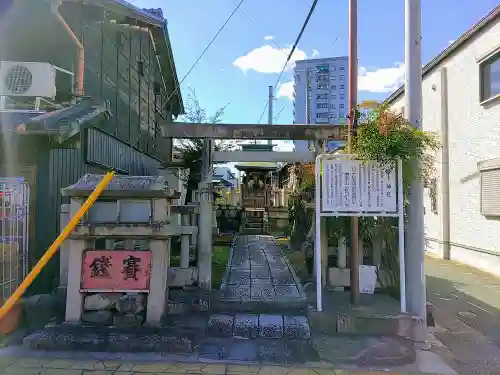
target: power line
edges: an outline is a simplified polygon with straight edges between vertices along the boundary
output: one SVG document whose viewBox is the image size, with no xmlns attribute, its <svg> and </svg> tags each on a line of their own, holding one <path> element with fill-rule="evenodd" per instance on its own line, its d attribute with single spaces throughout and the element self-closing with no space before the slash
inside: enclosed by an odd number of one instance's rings
<svg viewBox="0 0 500 375">
<path fill-rule="evenodd" d="M 163 106 L 168 104 L 170 100 L 180 89 L 180 87 L 185 80 L 199 62 L 202 58 L 225 27 L 229 22 L 234 15 L 238 10 L 244 1 L 245 0 L 241 0 L 236 7 L 229 16 L 219 29 L 207 46 L 199 56 L 191 67 L 181 80 L 177 86 L 167 99 Z"/>
<path fill-rule="evenodd" d="M 260 25 L 242 8 L 239 8 L 240 12 L 244 14 L 258 29 L 264 32 L 264 31 Z M 274 37 L 271 41 L 282 53 L 286 54 L 285 50 L 274 40 Z M 236 0 L 230 0 L 234 3 L 233 4 L 237 5 L 237 4 Z"/>
<path fill-rule="evenodd" d="M 282 111 L 288 107 L 288 103 L 286 103 L 282 108 L 276 115 L 277 116 L 274 116 L 273 120 L 277 120 L 282 112 L 284 112 Z"/>
<path fill-rule="evenodd" d="M 282 76 L 301 38 L 316 6 L 319 0 L 314 0 L 312 5 L 299 33 L 295 42 L 292 48 L 282 69 L 274 86 L 273 91 L 273 97 Z M 260 117 L 258 123 L 259 125 L 261 121 L 268 106 L 268 101 L 266 101 L 264 108 Z"/>
</svg>

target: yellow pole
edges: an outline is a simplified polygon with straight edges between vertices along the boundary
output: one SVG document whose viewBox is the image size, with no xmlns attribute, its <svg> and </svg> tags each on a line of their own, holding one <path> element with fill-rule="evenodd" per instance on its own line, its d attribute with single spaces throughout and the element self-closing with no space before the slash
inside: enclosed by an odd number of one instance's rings
<svg viewBox="0 0 500 375">
<path fill-rule="evenodd" d="M 81 219 L 91 207 L 111 181 L 116 172 L 112 171 L 107 173 L 77 212 L 42 257 L 7 301 L 3 305 L 0 309 L 0 321 L 3 319 L 25 292 L 27 288 L 31 285 L 33 281 L 54 255 L 62 244 L 72 232 Z"/>
</svg>

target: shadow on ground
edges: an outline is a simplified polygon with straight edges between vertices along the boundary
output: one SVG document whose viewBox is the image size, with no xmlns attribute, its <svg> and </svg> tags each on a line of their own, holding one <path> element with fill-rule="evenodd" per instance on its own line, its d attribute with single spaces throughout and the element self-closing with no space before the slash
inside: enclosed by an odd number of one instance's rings
<svg viewBox="0 0 500 375">
<path fill-rule="evenodd" d="M 460 373 L 465 374 L 500 374 L 500 280 L 491 276 L 452 262 L 433 259 L 426 259 L 426 274 L 427 298 L 434 306 L 434 316 L 438 325 L 444 329 L 438 330 L 435 335 L 452 353 Z"/>
</svg>

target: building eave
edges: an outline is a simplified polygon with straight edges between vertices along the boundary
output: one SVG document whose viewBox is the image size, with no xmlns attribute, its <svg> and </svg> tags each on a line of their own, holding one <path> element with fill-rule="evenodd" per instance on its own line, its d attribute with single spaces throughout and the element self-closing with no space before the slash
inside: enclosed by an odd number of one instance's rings
<svg viewBox="0 0 500 375">
<path fill-rule="evenodd" d="M 476 35 L 482 30 L 487 27 L 500 18 L 500 5 L 491 10 L 488 14 L 475 24 L 444 50 L 423 67 L 422 72 L 422 76 L 423 78 L 439 66 L 442 62 L 456 53 L 462 48 L 469 44 Z M 396 100 L 402 95 L 404 94 L 404 85 L 399 88 L 383 102 L 387 104 L 390 104 Z"/>
</svg>

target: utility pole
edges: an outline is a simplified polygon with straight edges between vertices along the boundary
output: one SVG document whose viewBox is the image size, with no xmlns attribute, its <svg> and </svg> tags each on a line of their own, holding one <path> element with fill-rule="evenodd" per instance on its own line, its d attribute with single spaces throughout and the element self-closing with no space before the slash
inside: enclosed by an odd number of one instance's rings
<svg viewBox="0 0 500 375">
<path fill-rule="evenodd" d="M 348 124 L 348 153 L 352 154 L 352 138 L 355 130 L 354 128 L 356 123 L 357 93 L 358 57 L 358 40 L 357 29 L 358 17 L 357 0 L 349 0 L 349 38 L 348 61 Z M 352 305 L 359 305 L 360 294 L 359 287 L 359 221 L 358 217 L 354 216 L 351 219 L 351 245 L 350 268 L 350 296 Z"/>
<path fill-rule="evenodd" d="M 269 86 L 268 111 L 268 124 L 271 125 L 273 124 L 273 109 L 274 91 L 273 86 Z M 272 140 L 268 140 L 268 145 L 272 145 Z"/>
<path fill-rule="evenodd" d="M 416 160 L 411 167 L 416 177 L 411 184 L 408 208 L 408 224 L 406 260 L 405 269 L 406 273 L 407 303 L 407 311 L 418 316 L 423 319 L 422 327 L 415 332 L 414 341 L 426 344 L 426 298 L 424 264 L 424 253 L 425 249 L 424 234 L 424 219 L 423 186 L 420 174 L 420 160 Z M 422 68 L 421 45 L 421 7 L 420 0 L 405 0 L 405 113 L 409 122 L 417 129 L 422 129 L 421 119 L 422 103 Z"/>
</svg>

